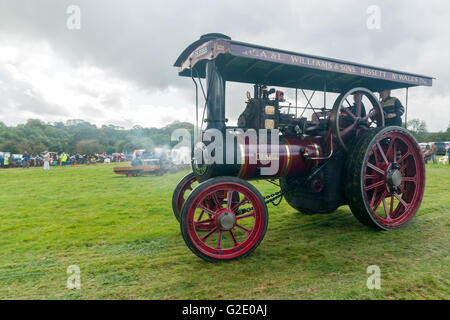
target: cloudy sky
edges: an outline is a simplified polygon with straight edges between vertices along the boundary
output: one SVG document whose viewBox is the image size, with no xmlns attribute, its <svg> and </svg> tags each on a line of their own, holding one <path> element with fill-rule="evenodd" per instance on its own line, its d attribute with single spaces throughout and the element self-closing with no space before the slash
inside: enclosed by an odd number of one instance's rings
<svg viewBox="0 0 450 320">
<path fill-rule="evenodd" d="M 0 0 L 0 120 L 8 125 L 20 124 L 33 117 L 47 122 L 83 119 L 99 125 L 112 124 L 129 128 L 135 125 L 160 127 L 175 120 L 194 122 L 194 93 L 191 79 L 178 77 L 174 62 L 183 49 L 204 33 L 221 32 L 237 40 L 288 50 L 335 58 L 436 77 L 432 88 L 414 88 L 410 90 L 408 118 L 419 118 L 425 120 L 430 131 L 445 130 L 450 122 L 450 69 L 447 62 L 450 57 L 450 1 L 381 1 L 377 0 L 303 1 L 221 1 L 89 0 Z M 227 90 L 227 116 L 233 122 L 244 108 L 245 93 L 249 85 L 231 85 Z M 368 29 L 367 22 L 373 12 L 366 12 L 370 5 L 376 5 L 380 10 L 380 29 Z M 67 25 L 73 26 L 73 4 L 80 10 L 80 28 L 70 29 Z M 402 90 L 393 92 L 405 103 L 405 92 Z M 294 95 L 287 91 L 288 99 Z"/>
</svg>

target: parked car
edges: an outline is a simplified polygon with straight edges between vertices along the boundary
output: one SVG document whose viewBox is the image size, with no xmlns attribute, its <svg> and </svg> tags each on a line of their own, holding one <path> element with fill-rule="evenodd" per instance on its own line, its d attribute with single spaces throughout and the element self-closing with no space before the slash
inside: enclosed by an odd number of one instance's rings
<svg viewBox="0 0 450 320">
<path fill-rule="evenodd" d="M 436 142 L 434 143 L 438 150 L 437 151 L 437 155 L 446 155 L 446 143 L 444 142 Z"/>
</svg>

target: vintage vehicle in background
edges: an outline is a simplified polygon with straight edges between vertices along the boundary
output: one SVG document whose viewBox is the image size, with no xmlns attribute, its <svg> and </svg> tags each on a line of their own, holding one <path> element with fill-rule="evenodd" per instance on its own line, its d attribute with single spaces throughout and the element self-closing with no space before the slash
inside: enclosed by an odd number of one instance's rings
<svg viewBox="0 0 450 320">
<path fill-rule="evenodd" d="M 267 203 L 278 205 L 283 196 L 291 207 L 305 214 L 330 213 L 346 203 L 356 218 L 365 225 L 382 230 L 396 229 L 408 223 L 419 209 L 425 186 L 425 170 L 421 151 L 415 139 L 406 129 L 396 126 L 385 127 L 384 114 L 378 98 L 373 94 L 382 90 L 406 88 L 406 99 L 409 87 L 431 86 L 434 78 L 333 59 L 292 52 L 235 41 L 223 34 L 207 34 L 187 47 L 175 62 L 179 75 L 191 78 L 196 88 L 197 123 L 196 130 L 199 134 L 193 149 L 192 172 L 182 179 L 175 189 L 172 198 L 172 205 L 175 216 L 179 222 L 183 239 L 194 254 L 208 261 L 237 259 L 248 255 L 260 244 L 266 232 L 268 221 Z M 245 109 L 239 118 L 237 127 L 228 126 L 225 114 L 226 81 L 254 84 L 253 95 L 248 92 Z M 219 156 L 220 162 L 208 163 L 212 155 L 208 153 L 209 140 L 205 136 L 211 128 L 222 134 L 224 141 L 231 136 L 235 139 L 234 148 Z M 264 197 L 248 180 L 264 179 L 280 187 L 279 191 Z M 295 89 L 295 106 L 285 103 L 283 91 L 268 86 Z M 312 98 L 317 91 L 323 92 L 323 105 L 312 107 Z M 205 102 L 201 129 L 199 125 L 199 91 L 203 96 Z M 272 140 L 264 142 L 261 138 L 261 129 L 276 133 Z M 297 95 L 300 91 L 308 102 L 303 108 L 298 107 Z M 263 171 L 275 162 L 276 170 L 269 175 Z M 330 107 L 327 98 L 332 93 L 338 96 Z M 256 143 L 245 135 L 252 131 L 257 137 Z M 363 97 L 351 105 L 349 96 Z M 312 111 L 311 120 L 304 116 L 305 110 Z M 309 98 L 304 90 L 312 92 Z"/>
<path fill-rule="evenodd" d="M 115 162 L 122 162 L 126 161 L 125 155 L 122 153 L 112 153 L 112 160 L 110 161 Z"/>
<path fill-rule="evenodd" d="M 135 162 L 131 167 L 114 167 L 113 169 L 116 174 L 127 175 L 125 176 L 132 177 L 154 174 L 158 176 L 163 175 L 164 171 L 161 167 L 161 163 L 160 159 L 144 159 L 139 162 Z"/>
<path fill-rule="evenodd" d="M 440 155 L 444 156 L 447 155 L 446 150 L 446 143 L 444 142 L 434 142 L 434 143 L 437 148 L 437 153 L 435 154 Z"/>
<path fill-rule="evenodd" d="M 154 157 L 153 153 L 145 151 L 147 149 L 138 149 L 133 152 L 133 155 L 131 163 L 131 167 L 114 167 L 113 171 L 117 174 L 125 175 L 129 177 L 133 177 L 153 174 L 159 176 L 165 173 L 168 169 L 168 167 L 163 159 Z"/>
</svg>

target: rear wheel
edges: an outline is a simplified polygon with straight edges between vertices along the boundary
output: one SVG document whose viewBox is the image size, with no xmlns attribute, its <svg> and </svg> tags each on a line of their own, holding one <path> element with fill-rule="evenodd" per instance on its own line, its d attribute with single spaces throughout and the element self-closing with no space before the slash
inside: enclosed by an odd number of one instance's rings
<svg viewBox="0 0 450 320">
<path fill-rule="evenodd" d="M 186 243 L 193 253 L 205 260 L 212 262 L 223 260 L 229 260 L 241 258 L 250 254 L 261 242 L 266 232 L 268 220 L 268 212 L 264 199 L 254 186 L 243 180 L 233 177 L 217 177 L 206 181 L 198 185 L 189 195 L 182 208 L 181 215 L 181 232 Z"/>
<path fill-rule="evenodd" d="M 349 160 L 346 167 L 347 179 L 345 189 L 346 196 L 350 207 L 356 218 L 363 224 L 379 229 L 387 230 L 402 227 L 411 220 L 419 208 L 422 200 L 425 184 L 425 169 L 422 155 L 419 147 L 415 139 L 405 128 L 391 126 L 386 128 L 379 128 L 369 131 L 358 140 L 350 153 Z"/>
</svg>

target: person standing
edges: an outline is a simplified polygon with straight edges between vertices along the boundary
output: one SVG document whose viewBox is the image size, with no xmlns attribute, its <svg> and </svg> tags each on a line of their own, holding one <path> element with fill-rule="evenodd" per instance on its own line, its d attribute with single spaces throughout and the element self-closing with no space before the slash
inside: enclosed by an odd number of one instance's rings
<svg viewBox="0 0 450 320">
<path fill-rule="evenodd" d="M 35 167 L 39 167 L 41 164 L 41 158 L 39 154 L 38 153 L 35 157 L 34 164 Z"/>
<path fill-rule="evenodd" d="M 7 168 L 9 167 L 9 155 L 7 154 L 5 154 L 4 159 L 4 167 Z"/>
<path fill-rule="evenodd" d="M 44 165 L 43 169 L 46 170 L 50 170 L 50 156 L 48 152 L 46 152 L 43 157 L 44 161 Z"/>
<path fill-rule="evenodd" d="M 436 145 L 434 144 L 436 143 L 432 143 L 431 146 L 430 152 L 432 160 L 433 160 L 433 164 L 435 164 L 436 166 L 437 162 L 436 157 L 438 149 Z"/>
<path fill-rule="evenodd" d="M 63 152 L 60 157 L 61 161 L 61 165 L 62 167 L 65 166 L 67 158 L 66 154 L 64 153 L 66 152 Z"/>
<path fill-rule="evenodd" d="M 347 108 L 354 114 L 352 115 L 354 115 L 358 117 L 364 117 L 366 116 L 366 112 L 365 107 L 362 101 L 362 94 L 357 92 L 353 94 L 353 105 Z M 360 106 L 360 110 L 359 112 L 360 114 L 358 116 L 358 105 Z"/>
<path fill-rule="evenodd" d="M 404 112 L 404 108 L 401 103 L 399 99 L 395 97 L 391 97 L 391 90 L 388 89 L 380 91 L 381 105 L 382 109 L 384 113 L 385 121 L 385 126 L 402 126 L 402 122 L 401 117 Z"/>
<path fill-rule="evenodd" d="M 28 151 L 24 151 L 24 153 L 22 157 L 22 167 L 25 168 L 25 167 L 29 168 L 30 155 L 26 152 Z"/>
</svg>

